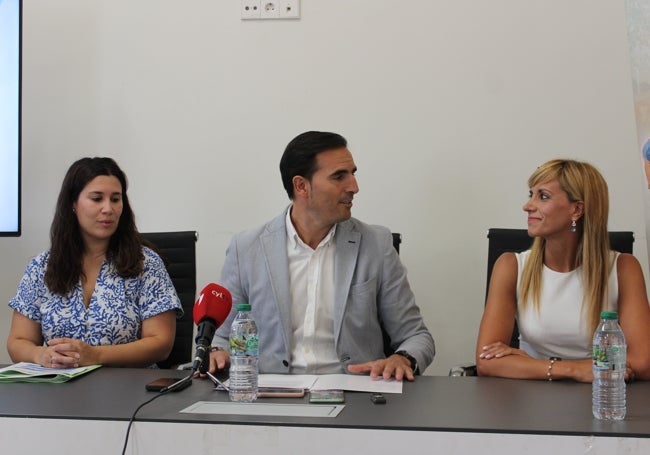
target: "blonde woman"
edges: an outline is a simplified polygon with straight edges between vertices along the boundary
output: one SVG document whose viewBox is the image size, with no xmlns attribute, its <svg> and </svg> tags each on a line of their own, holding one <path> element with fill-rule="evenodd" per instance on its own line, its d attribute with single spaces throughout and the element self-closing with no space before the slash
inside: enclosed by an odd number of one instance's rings
<svg viewBox="0 0 650 455">
<path fill-rule="evenodd" d="M 650 312 L 642 270 L 635 256 L 610 251 L 608 236 L 608 191 L 606 182 L 600 173 L 589 163 L 556 159 L 541 165 L 529 178 L 529 200 L 522 208 L 527 214 L 528 234 L 535 239 L 531 249 L 521 253 L 505 253 L 496 261 L 491 278 L 488 296 L 478 336 L 476 358 L 479 375 L 527 379 L 559 380 L 564 379 L 586 382 L 593 381 L 591 362 L 592 338 L 602 310 L 618 311 L 628 347 L 626 379 L 650 380 Z M 508 346 L 516 318 L 520 332 L 520 350 Z"/>
</svg>

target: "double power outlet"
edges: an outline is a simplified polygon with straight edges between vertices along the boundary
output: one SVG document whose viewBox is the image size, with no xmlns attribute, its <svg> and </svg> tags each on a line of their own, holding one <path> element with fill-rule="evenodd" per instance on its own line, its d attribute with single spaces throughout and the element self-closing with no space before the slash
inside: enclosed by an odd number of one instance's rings
<svg viewBox="0 0 650 455">
<path fill-rule="evenodd" d="M 300 19 L 300 0 L 241 0 L 241 20 L 285 19 Z"/>
</svg>

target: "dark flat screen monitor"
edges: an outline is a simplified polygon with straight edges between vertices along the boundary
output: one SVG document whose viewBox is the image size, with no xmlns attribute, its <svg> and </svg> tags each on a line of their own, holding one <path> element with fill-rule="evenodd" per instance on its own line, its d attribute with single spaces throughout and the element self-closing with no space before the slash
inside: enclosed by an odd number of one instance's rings
<svg viewBox="0 0 650 455">
<path fill-rule="evenodd" d="M 0 236 L 19 236 L 21 232 L 21 61 L 22 0 L 0 0 Z"/>
</svg>

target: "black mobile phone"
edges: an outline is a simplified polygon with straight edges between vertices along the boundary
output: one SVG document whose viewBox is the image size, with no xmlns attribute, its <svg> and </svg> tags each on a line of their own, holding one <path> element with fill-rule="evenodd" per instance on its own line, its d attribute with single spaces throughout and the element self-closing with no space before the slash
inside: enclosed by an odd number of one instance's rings
<svg viewBox="0 0 650 455">
<path fill-rule="evenodd" d="M 177 382 L 183 378 L 172 378 L 166 377 L 168 378 L 159 378 L 155 380 L 148 383 L 145 387 L 147 391 L 155 391 L 160 392 L 163 388 L 168 387 Z M 185 388 L 191 384 L 191 380 L 186 382 L 173 391 L 178 391 Z"/>
</svg>

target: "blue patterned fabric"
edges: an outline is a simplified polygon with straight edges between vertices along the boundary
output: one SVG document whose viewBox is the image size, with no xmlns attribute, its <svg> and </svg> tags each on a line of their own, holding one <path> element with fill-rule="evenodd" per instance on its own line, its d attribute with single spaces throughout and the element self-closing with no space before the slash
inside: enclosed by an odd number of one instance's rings
<svg viewBox="0 0 650 455">
<path fill-rule="evenodd" d="M 84 306 L 82 284 L 78 283 L 68 295 L 62 296 L 52 293 L 43 282 L 49 255 L 49 250 L 32 259 L 27 268 L 18 288 L 17 295 L 9 301 L 9 306 L 29 318 L 41 324 L 44 342 L 54 338 L 66 337 L 81 340 L 91 345 L 112 345 L 133 342 L 141 337 L 142 321 L 169 310 L 176 310 L 178 316 L 182 316 L 182 308 L 174 287 L 161 258 L 149 248 L 143 247 L 144 269 L 140 275 L 134 278 L 124 278 L 119 276 L 111 263 L 105 260 L 101 267 L 93 294 L 87 310 Z"/>
</svg>

